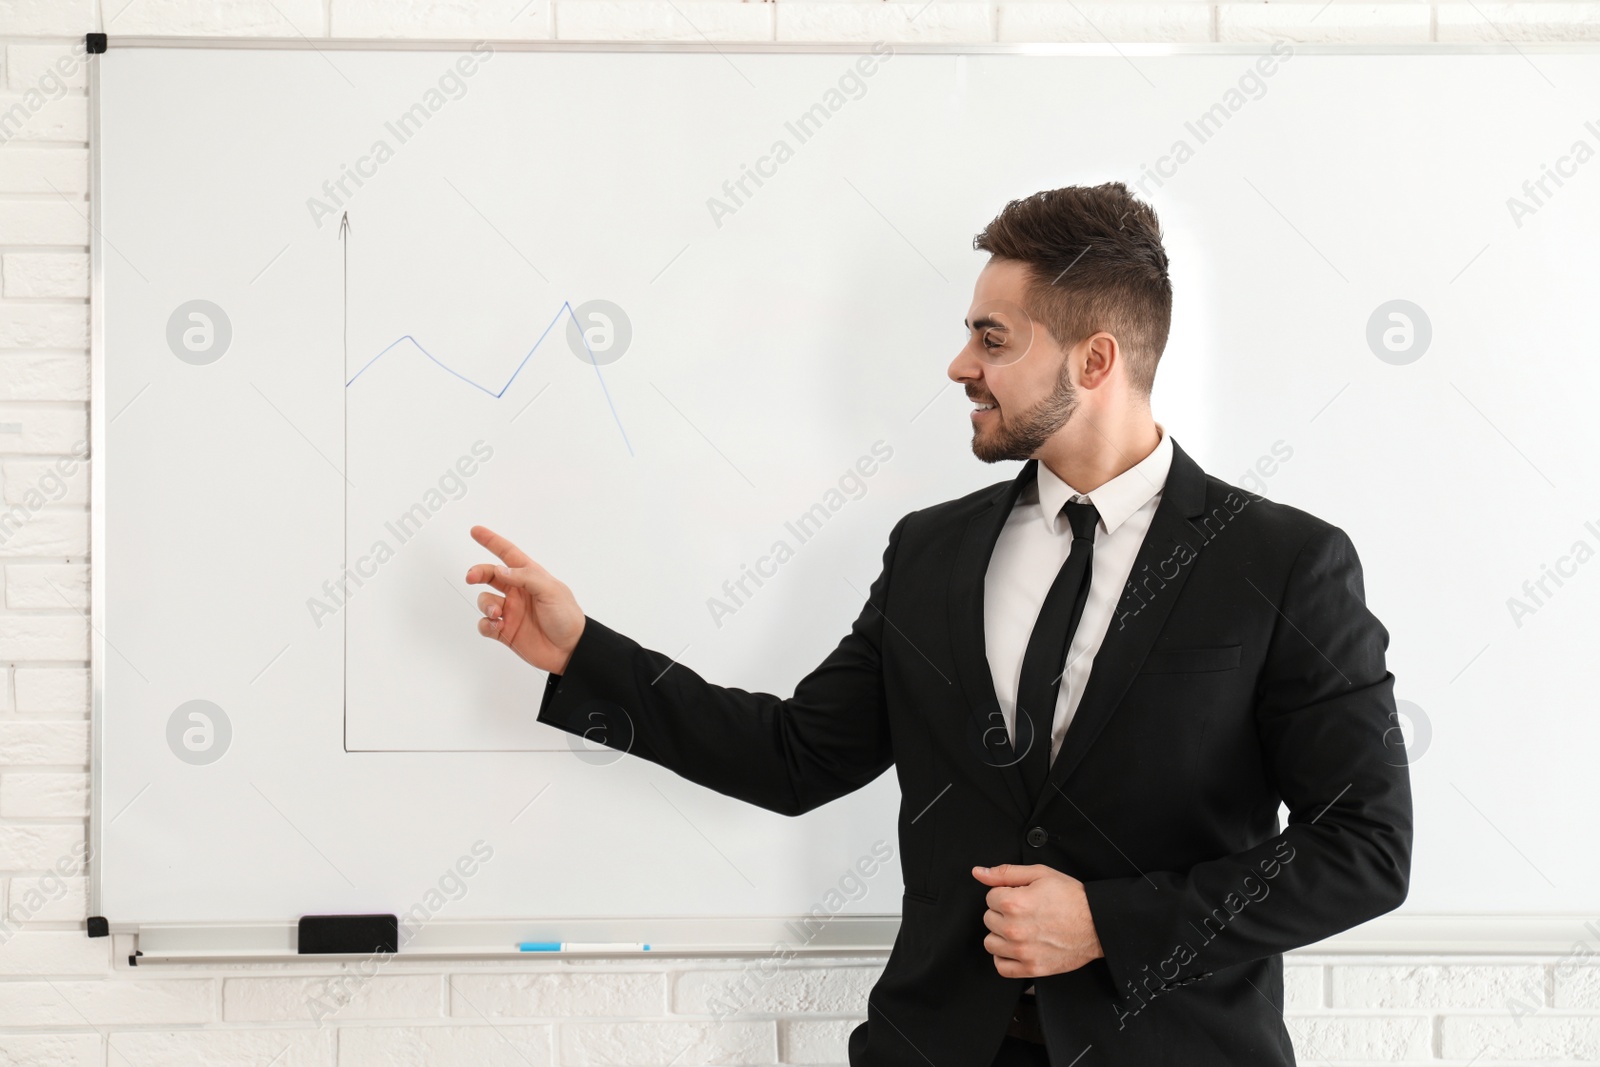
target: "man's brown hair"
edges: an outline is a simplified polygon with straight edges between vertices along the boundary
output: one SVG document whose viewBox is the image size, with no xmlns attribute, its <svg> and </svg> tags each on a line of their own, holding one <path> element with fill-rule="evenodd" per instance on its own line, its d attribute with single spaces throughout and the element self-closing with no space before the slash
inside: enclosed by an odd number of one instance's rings
<svg viewBox="0 0 1600 1067">
<path fill-rule="evenodd" d="M 974 249 L 1027 264 L 1030 272 L 1026 309 L 1065 349 L 1102 330 L 1115 336 L 1127 361 L 1128 380 L 1137 391 L 1148 398 L 1170 328 L 1172 289 L 1157 215 L 1148 205 L 1134 198 L 1122 182 L 1070 187 L 1039 192 L 1009 203 L 974 239 Z"/>
</svg>

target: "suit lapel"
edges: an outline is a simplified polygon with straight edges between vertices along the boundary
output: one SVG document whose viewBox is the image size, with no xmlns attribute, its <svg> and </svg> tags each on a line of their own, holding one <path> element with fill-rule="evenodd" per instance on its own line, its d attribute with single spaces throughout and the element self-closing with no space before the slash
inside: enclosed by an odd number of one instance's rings
<svg viewBox="0 0 1600 1067">
<path fill-rule="evenodd" d="M 1030 815 L 1035 821 L 1042 809 L 1061 794 L 1061 789 L 1113 713 L 1151 649 L 1194 566 L 1194 558 L 1205 543 L 1188 520 L 1205 512 L 1205 474 L 1174 440 L 1172 461 L 1163 493 L 1101 645 L 1093 661 L 1086 688 L 1049 771 L 1047 783 Z"/>
<path fill-rule="evenodd" d="M 1018 765 L 1019 758 L 1007 740 L 987 656 L 984 622 L 984 585 L 989 561 L 999 536 L 1022 490 L 1035 479 L 1037 460 L 1029 459 L 1012 481 L 978 507 L 966 523 L 952 567 L 947 609 L 956 667 L 969 712 L 963 740 L 979 765 L 978 780 L 1002 806 L 1011 808 L 1019 820 L 1029 812 L 1028 796 Z"/>
</svg>

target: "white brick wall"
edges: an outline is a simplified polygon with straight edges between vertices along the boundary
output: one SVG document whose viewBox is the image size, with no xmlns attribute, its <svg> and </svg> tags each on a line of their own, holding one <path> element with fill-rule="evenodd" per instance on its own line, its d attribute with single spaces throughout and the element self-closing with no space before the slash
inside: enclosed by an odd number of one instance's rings
<svg viewBox="0 0 1600 1067">
<path fill-rule="evenodd" d="M 740 960 L 654 961 L 649 965 L 395 965 L 369 980 L 337 966 L 131 968 L 111 941 L 84 937 L 85 879 L 54 879 L 47 869 L 83 841 L 88 758 L 87 463 L 68 463 L 86 434 L 88 317 L 86 97 L 71 47 L 87 29 L 129 34 L 800 41 L 1261 41 L 1280 36 L 1306 42 L 1591 40 L 1600 37 L 1600 3 L 1428 3 L 1405 0 L 1251 2 L 1059 0 L 777 0 L 103 0 L 0 0 L 0 111 L 23 118 L 0 136 L 0 509 L 25 506 L 29 521 L 0 548 L 0 894 L 17 930 L 0 934 L 0 1067 L 225 1066 L 325 1067 L 636 1064 L 839 1064 L 882 960 L 808 961 L 741 988 Z M 1289 1023 L 1303 1063 L 1600 1063 L 1600 971 L 1591 945 L 1581 958 L 1368 959 L 1294 956 L 1287 969 Z M 742 1004 L 740 1016 L 714 1020 L 713 1003 Z M 317 1000 L 338 1006 L 318 1023 Z"/>
</svg>

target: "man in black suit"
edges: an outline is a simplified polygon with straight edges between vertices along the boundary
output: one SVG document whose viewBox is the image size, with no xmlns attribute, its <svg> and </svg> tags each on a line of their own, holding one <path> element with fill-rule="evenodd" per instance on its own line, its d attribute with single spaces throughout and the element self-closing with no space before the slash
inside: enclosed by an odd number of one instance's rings
<svg viewBox="0 0 1600 1067">
<path fill-rule="evenodd" d="M 580 734 L 609 709 L 631 752 L 717 791 L 777 812 L 799 815 L 863 786 L 894 765 L 902 794 L 899 834 L 905 893 L 899 937 L 848 1046 L 852 1067 L 1112 1067 L 1292 1065 L 1296 1058 L 1283 1018 L 1283 951 L 1320 940 L 1399 906 L 1407 894 L 1412 833 L 1411 792 L 1385 655 L 1388 633 L 1365 605 L 1362 572 L 1353 544 L 1338 527 L 1210 477 L 1151 418 L 1149 391 L 1170 324 L 1171 288 L 1157 218 L 1120 183 L 1046 191 L 1009 204 L 973 242 L 992 255 L 975 286 L 967 344 L 948 369 L 973 401 L 973 450 L 983 461 L 1026 460 L 1017 478 L 905 515 L 890 532 L 881 572 L 851 630 L 788 699 L 718 686 L 582 613 L 568 588 L 504 538 L 480 526 L 471 533 L 503 562 L 471 567 L 466 581 L 481 584 L 479 630 L 550 674 L 538 720 Z"/>
</svg>

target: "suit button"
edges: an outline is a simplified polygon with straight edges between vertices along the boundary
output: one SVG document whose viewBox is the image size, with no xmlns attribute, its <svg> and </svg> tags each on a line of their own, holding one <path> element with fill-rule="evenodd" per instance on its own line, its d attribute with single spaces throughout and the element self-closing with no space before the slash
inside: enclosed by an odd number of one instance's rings
<svg viewBox="0 0 1600 1067">
<path fill-rule="evenodd" d="M 1048 833 L 1042 827 L 1035 827 L 1028 830 L 1025 838 L 1028 844 L 1034 847 L 1041 847 L 1048 841 Z"/>
</svg>

